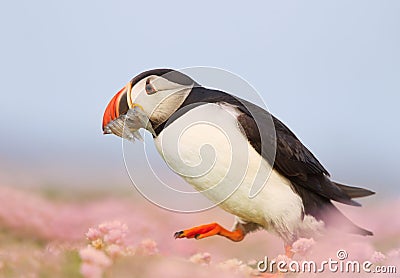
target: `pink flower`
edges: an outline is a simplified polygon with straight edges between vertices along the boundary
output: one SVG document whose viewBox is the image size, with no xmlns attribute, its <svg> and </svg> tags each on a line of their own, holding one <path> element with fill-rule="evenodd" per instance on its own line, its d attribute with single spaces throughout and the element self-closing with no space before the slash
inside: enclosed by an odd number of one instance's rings
<svg viewBox="0 0 400 278">
<path fill-rule="evenodd" d="M 106 250 L 107 254 L 112 258 L 114 258 L 118 256 L 124 255 L 125 253 L 124 249 L 120 246 L 115 244 L 112 244 L 108 246 L 107 245 Z"/>
<path fill-rule="evenodd" d="M 121 255 L 125 256 L 133 254 L 133 248 L 126 244 L 125 239 L 127 235 L 128 231 L 127 225 L 117 221 L 112 222 L 106 222 L 101 224 L 96 228 L 90 228 L 86 234 L 89 240 L 93 240 L 90 243 L 93 247 L 99 250 L 102 250 L 109 256 L 113 259 Z M 148 249 L 155 248 L 150 246 Z M 145 251 L 148 253 L 149 251 Z"/>
<path fill-rule="evenodd" d="M 295 242 L 293 243 L 292 247 L 292 251 L 295 253 L 300 255 L 301 256 L 305 256 L 311 249 L 315 244 L 315 242 L 313 238 L 308 239 L 306 238 L 300 238 Z"/>
<path fill-rule="evenodd" d="M 87 240 L 94 241 L 102 237 L 103 235 L 101 231 L 99 229 L 95 228 L 89 228 L 88 232 L 86 233 L 86 237 L 89 239 Z"/>
<path fill-rule="evenodd" d="M 101 278 L 103 274 L 103 268 L 99 266 L 88 263 L 83 263 L 80 268 L 80 272 L 84 278 Z"/>
<path fill-rule="evenodd" d="M 111 229 L 113 230 L 109 230 L 107 234 L 104 235 L 104 242 L 108 244 L 120 244 L 122 243 L 125 236 L 124 232 L 122 230 L 118 229 Z"/>
<path fill-rule="evenodd" d="M 110 258 L 102 251 L 96 249 L 91 246 L 87 246 L 86 248 L 79 250 L 79 254 L 83 262 L 80 269 L 81 274 L 86 278 L 101 278 L 104 271 L 107 267 L 111 266 L 112 262 Z"/>
<path fill-rule="evenodd" d="M 211 255 L 208 253 L 198 253 L 193 255 L 192 255 L 189 260 L 194 263 L 202 265 L 209 265 L 211 260 Z"/>
<path fill-rule="evenodd" d="M 79 254 L 83 262 L 86 263 L 92 264 L 104 268 L 110 266 L 112 263 L 111 259 L 103 252 L 94 248 L 90 246 L 87 247 L 79 251 Z"/>
<path fill-rule="evenodd" d="M 157 247 L 157 243 L 154 240 L 150 239 L 144 239 L 146 240 L 142 240 L 138 247 L 138 252 L 143 255 L 153 255 L 158 253 L 159 251 Z"/>
<path fill-rule="evenodd" d="M 106 234 L 113 230 L 119 230 L 121 233 L 122 234 L 126 235 L 127 231 L 128 233 L 128 228 L 126 224 L 121 223 L 120 221 L 115 221 L 111 222 L 107 222 L 103 223 L 98 226 L 100 231 L 105 234 Z"/>
</svg>

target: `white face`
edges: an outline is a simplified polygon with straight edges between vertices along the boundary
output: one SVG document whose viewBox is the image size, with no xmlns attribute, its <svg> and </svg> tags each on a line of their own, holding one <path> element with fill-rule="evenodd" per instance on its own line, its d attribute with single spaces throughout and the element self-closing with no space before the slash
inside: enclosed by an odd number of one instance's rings
<svg viewBox="0 0 400 278">
<path fill-rule="evenodd" d="M 134 107 L 136 105 L 140 105 L 148 116 L 156 126 L 167 120 L 180 106 L 184 101 L 194 85 L 184 85 L 172 82 L 165 78 L 155 75 L 151 75 L 141 80 L 135 84 L 128 95 L 128 104 L 130 108 Z"/>
</svg>

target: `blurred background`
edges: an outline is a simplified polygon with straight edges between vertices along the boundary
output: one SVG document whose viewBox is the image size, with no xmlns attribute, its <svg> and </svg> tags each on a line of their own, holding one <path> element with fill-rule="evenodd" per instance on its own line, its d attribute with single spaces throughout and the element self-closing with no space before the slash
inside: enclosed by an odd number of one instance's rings
<svg viewBox="0 0 400 278">
<path fill-rule="evenodd" d="M 260 1 L 249 4 L 237 4 L 227 1 L 192 3 L 177 1 L 150 3 L 143 1 L 21 1 L 3 2 L 0 9 L 1 49 L 0 116 L 2 120 L 0 154 L 2 175 L 19 183 L 35 182 L 67 186 L 73 186 L 76 182 L 110 187 L 117 180 L 128 182 L 123 168 L 120 140 L 116 137 L 102 136 L 101 123 L 103 112 L 110 98 L 131 78 L 144 70 L 159 67 L 177 68 L 195 66 L 213 66 L 236 73 L 253 85 L 262 96 L 270 111 L 288 125 L 316 155 L 335 179 L 352 184 L 365 185 L 383 194 L 399 191 L 397 169 L 400 164 L 399 130 L 400 70 L 399 2 L 395 1 L 308 1 L 300 3 L 285 1 Z"/>
<path fill-rule="evenodd" d="M 377 196 L 364 200 L 364 204 L 381 203 L 389 199 L 397 199 L 400 192 L 397 174 L 400 158 L 399 104 L 400 100 L 400 1 L 394 1 L 259 1 L 238 4 L 230 1 L 204 1 L 198 2 L 176 1 L 153 2 L 139 1 L 20 1 L 0 2 L 0 26 L 1 34 L 0 57 L 0 117 L 2 121 L 0 144 L 0 184 L 8 188 L 38 191 L 64 198 L 73 192 L 89 192 L 83 198 L 76 195 L 69 199 L 92 198 L 102 192 L 106 195 L 120 195 L 147 208 L 151 207 L 133 188 L 124 167 L 120 138 L 113 136 L 102 136 L 101 123 L 104 109 L 111 97 L 134 76 L 147 69 L 165 67 L 178 69 L 193 66 L 210 66 L 224 69 L 240 76 L 254 86 L 263 98 L 270 111 L 288 125 L 313 152 L 336 180 L 344 183 L 367 187 L 378 192 Z M 214 210 L 196 217 L 216 216 L 221 213 Z M 195 221 L 188 221 L 187 225 L 200 224 Z M 228 215 L 226 222 L 229 226 L 231 219 Z M 193 216 L 182 215 L 187 220 Z"/>
</svg>

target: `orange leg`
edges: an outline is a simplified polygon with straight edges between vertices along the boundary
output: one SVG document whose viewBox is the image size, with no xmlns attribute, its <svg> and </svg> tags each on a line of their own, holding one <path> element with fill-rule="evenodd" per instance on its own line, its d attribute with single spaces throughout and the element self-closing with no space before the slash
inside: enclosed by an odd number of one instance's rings
<svg viewBox="0 0 400 278">
<path fill-rule="evenodd" d="M 288 258 L 292 259 L 294 255 L 294 252 L 292 250 L 292 246 L 288 244 L 285 244 L 285 254 Z"/>
<path fill-rule="evenodd" d="M 236 242 L 241 241 L 244 237 L 244 231 L 239 228 L 233 231 L 229 231 L 224 228 L 215 222 L 210 224 L 202 225 L 185 230 L 177 232 L 174 235 L 175 239 L 180 238 L 191 238 L 200 239 L 212 236 L 217 235 L 223 236 L 231 240 Z"/>
</svg>

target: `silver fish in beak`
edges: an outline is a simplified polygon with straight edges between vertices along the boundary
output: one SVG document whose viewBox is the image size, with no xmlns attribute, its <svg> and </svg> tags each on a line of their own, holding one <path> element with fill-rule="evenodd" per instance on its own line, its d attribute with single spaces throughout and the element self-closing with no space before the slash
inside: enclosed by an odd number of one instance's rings
<svg viewBox="0 0 400 278">
<path fill-rule="evenodd" d="M 127 113 L 120 116 L 114 120 L 110 121 L 104 128 L 104 134 L 113 134 L 133 142 L 137 139 L 143 141 L 141 134 L 139 133 L 139 129 L 143 128 L 149 131 L 155 136 L 155 132 L 148 117 L 144 112 L 139 106 L 136 106 L 130 109 L 129 109 Z"/>
</svg>

